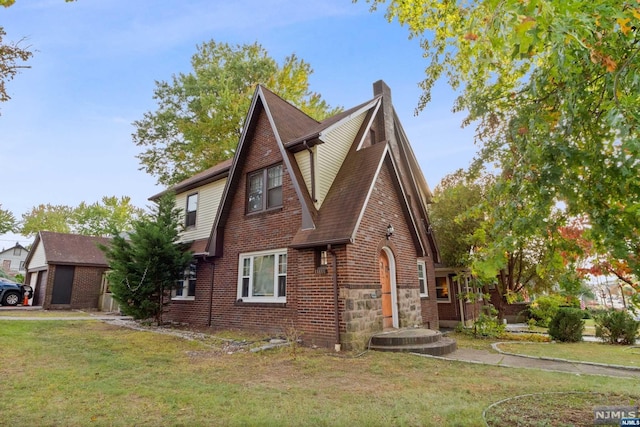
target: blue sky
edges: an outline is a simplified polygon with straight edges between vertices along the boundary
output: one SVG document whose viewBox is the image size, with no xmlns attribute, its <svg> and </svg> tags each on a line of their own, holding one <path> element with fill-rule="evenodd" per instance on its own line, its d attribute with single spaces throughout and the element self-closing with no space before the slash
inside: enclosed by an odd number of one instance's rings
<svg viewBox="0 0 640 427">
<path fill-rule="evenodd" d="M 310 64 L 314 71 L 310 78 L 311 90 L 320 93 L 330 105 L 348 108 L 372 98 L 372 82 L 382 79 L 390 86 L 394 105 L 429 184 L 433 188 L 446 174 L 468 166 L 474 154 L 473 129 L 459 127 L 464 115 L 450 112 L 455 94 L 443 83 L 437 87 L 431 104 L 416 117 L 414 113 L 421 91 L 417 84 L 423 79 L 426 64 L 418 40 L 408 38 L 408 32 L 396 22 L 388 24 L 382 10 L 371 14 L 368 4 L 349 0 L 134 0 L 81 0 L 68 4 L 61 0 L 17 0 L 16 4 L 8 9 L 0 8 L 0 24 L 6 31 L 5 41 L 25 38 L 22 44 L 36 51 L 27 68 L 8 84 L 8 92 L 13 99 L 0 105 L 0 157 L 5 183 L 0 194 L 0 204 L 19 219 L 34 206 L 47 203 L 76 206 L 81 202 L 93 203 L 105 196 L 130 196 L 135 206 L 146 207 L 148 197 L 162 190 L 152 177 L 137 169 L 139 148 L 132 143 L 133 122 L 156 108 L 152 95 L 156 80 L 170 80 L 172 74 L 190 71 L 190 59 L 199 44 L 211 40 L 233 44 L 260 43 L 278 63 L 293 53 Z M 23 245 L 31 242 L 21 236 L 3 235 L 0 239 L 0 247 L 9 247 L 19 239 Z"/>
</svg>

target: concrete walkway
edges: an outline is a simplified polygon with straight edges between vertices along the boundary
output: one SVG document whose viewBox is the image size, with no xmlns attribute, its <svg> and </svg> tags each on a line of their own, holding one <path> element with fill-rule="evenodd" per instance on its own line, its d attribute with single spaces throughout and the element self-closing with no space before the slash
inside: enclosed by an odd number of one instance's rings
<svg viewBox="0 0 640 427">
<path fill-rule="evenodd" d="M 518 355 L 501 352 L 494 343 L 494 347 L 499 353 L 494 353 L 487 350 L 470 349 L 466 348 L 458 349 L 454 352 L 447 355 L 438 357 L 434 356 L 419 355 L 425 357 L 430 357 L 447 360 L 495 366 L 516 368 L 535 369 L 556 372 L 570 373 L 578 375 L 596 375 L 626 378 L 636 378 L 640 379 L 640 368 L 626 367 L 585 362 L 568 361 L 559 359 L 545 358 Z"/>
</svg>

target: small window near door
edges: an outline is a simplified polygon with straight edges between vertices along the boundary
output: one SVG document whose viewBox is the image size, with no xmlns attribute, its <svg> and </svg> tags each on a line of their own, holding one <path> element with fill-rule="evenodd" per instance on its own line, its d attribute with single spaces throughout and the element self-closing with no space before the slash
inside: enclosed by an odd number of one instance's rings
<svg viewBox="0 0 640 427">
<path fill-rule="evenodd" d="M 420 297 L 428 297 L 428 289 L 426 277 L 426 265 L 424 261 L 417 261 L 417 268 L 418 278 L 420 289 Z"/>
<path fill-rule="evenodd" d="M 195 227 L 196 223 L 196 219 L 198 200 L 198 194 L 194 193 L 187 197 L 186 211 L 185 222 L 185 227 Z"/>
</svg>

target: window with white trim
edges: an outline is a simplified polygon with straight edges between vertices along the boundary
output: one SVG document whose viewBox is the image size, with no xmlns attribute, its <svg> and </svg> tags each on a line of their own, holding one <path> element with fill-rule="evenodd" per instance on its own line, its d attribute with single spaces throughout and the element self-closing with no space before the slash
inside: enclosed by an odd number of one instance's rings
<svg viewBox="0 0 640 427">
<path fill-rule="evenodd" d="M 418 260 L 417 263 L 417 268 L 418 278 L 420 289 L 420 297 L 428 297 L 428 289 L 426 277 L 426 265 L 424 261 Z"/>
<path fill-rule="evenodd" d="M 187 196 L 186 208 L 185 223 L 185 227 L 195 227 L 196 223 L 196 219 L 198 202 L 198 195 L 199 194 L 195 193 Z"/>
<path fill-rule="evenodd" d="M 191 300 L 195 299 L 195 295 L 196 285 L 197 278 L 196 263 L 191 263 L 183 272 L 181 278 L 177 281 L 176 285 L 176 289 L 172 292 L 172 299 L 176 299 Z"/>
<path fill-rule="evenodd" d="M 450 284 L 448 276 L 437 276 L 436 279 L 436 298 L 438 302 L 451 302 L 450 295 Z"/>
<path fill-rule="evenodd" d="M 283 171 L 282 163 L 274 166 L 250 173 L 247 180 L 247 213 L 253 213 L 268 210 L 282 206 L 282 193 Z"/>
<path fill-rule="evenodd" d="M 245 302 L 273 302 L 282 303 L 286 301 L 287 249 L 278 249 L 278 250 L 241 254 L 239 258 L 238 290 L 237 295 L 238 300 Z"/>
</svg>

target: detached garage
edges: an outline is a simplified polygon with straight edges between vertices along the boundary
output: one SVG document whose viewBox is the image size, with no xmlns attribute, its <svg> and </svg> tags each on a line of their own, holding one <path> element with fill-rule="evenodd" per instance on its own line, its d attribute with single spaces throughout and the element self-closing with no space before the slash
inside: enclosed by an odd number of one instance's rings
<svg viewBox="0 0 640 427">
<path fill-rule="evenodd" d="M 45 309 L 99 309 L 100 297 L 103 291 L 104 274 L 108 269 L 107 260 L 103 252 L 98 248 L 98 244 L 107 245 L 111 242 L 108 238 L 42 231 L 38 234 L 26 259 L 25 263 L 26 273 L 25 282 L 33 287 L 35 293 L 30 305 L 41 306 Z"/>
</svg>

